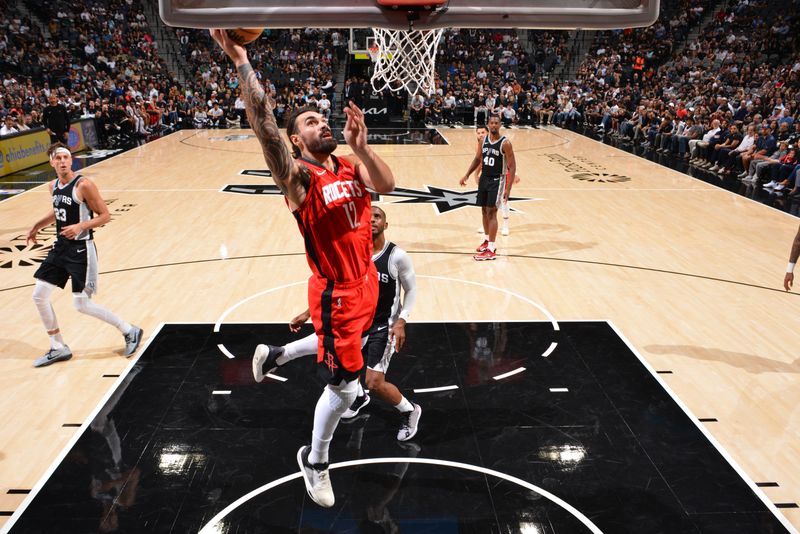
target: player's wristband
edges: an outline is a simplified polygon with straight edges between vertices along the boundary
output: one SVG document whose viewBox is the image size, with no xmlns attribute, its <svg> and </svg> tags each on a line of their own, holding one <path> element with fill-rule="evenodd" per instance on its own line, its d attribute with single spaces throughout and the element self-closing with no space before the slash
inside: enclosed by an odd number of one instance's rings
<svg viewBox="0 0 800 534">
<path fill-rule="evenodd" d="M 786 272 L 792 274 L 795 266 L 795 262 L 789 262 L 787 266 L 787 268 Z"/>
</svg>

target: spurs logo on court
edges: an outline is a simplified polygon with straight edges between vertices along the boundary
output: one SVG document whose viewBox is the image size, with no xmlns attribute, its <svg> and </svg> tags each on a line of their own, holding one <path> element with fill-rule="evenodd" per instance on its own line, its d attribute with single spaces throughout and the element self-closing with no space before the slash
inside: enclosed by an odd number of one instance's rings
<svg viewBox="0 0 800 534">
<path fill-rule="evenodd" d="M 332 353 L 328 351 L 327 350 L 324 358 L 324 362 L 325 364 L 331 372 L 332 372 L 339 367 L 338 366 L 335 361 L 334 357 Z"/>
<path fill-rule="evenodd" d="M 211 140 L 222 140 L 230 142 L 241 141 L 257 137 L 253 134 L 239 134 L 237 135 L 227 135 L 223 137 L 214 137 L 208 138 Z"/>
<path fill-rule="evenodd" d="M 589 172 L 585 173 L 574 174 L 572 178 L 577 180 L 593 182 L 602 182 L 607 183 L 624 182 L 632 180 L 628 177 L 619 175 L 600 172 Z"/>
<path fill-rule="evenodd" d="M 50 247 L 42 243 L 37 243 L 30 245 L 14 244 L 0 245 L 0 269 L 9 269 L 13 267 L 29 267 L 41 263 L 45 258 Z"/>
<path fill-rule="evenodd" d="M 14 267 L 30 267 L 41 263 L 45 258 L 48 251 L 57 237 L 56 226 L 53 224 L 40 230 L 37 236 L 38 244 L 27 245 L 27 234 L 19 234 L 9 239 L 7 244 L 0 244 L 0 269 L 8 269 Z M 105 203 L 109 208 L 112 222 L 125 213 L 132 210 L 137 204 L 126 203 L 113 208 L 112 205 L 119 199 L 106 199 Z"/>
<path fill-rule="evenodd" d="M 628 182 L 631 178 L 623 175 L 615 174 L 610 172 L 601 165 L 593 162 L 586 157 L 578 156 L 574 157 L 575 161 L 559 154 L 550 153 L 541 155 L 551 162 L 560 166 L 568 173 L 574 173 L 571 177 L 577 180 L 594 182 L 611 183 Z"/>
<path fill-rule="evenodd" d="M 477 190 L 460 191 L 441 188 L 435 186 L 425 185 L 425 190 L 420 190 L 398 187 L 390 193 L 379 195 L 375 193 L 371 193 L 373 201 L 395 198 L 400 198 L 394 203 L 427 203 L 433 205 L 438 214 L 442 214 L 462 208 L 476 205 L 477 195 Z M 226 185 L 221 191 L 242 194 L 277 195 L 282 194 L 276 185 L 245 185 Z M 244 170 L 240 175 L 266 177 L 271 176 L 270 171 L 256 170 Z M 510 196 L 509 201 L 514 202 L 543 200 L 538 198 Z M 512 207 L 511 211 L 519 211 Z"/>
<path fill-rule="evenodd" d="M 108 157 L 122 151 L 122 149 L 98 149 L 82 154 L 73 156 L 74 159 L 104 158 Z"/>
</svg>

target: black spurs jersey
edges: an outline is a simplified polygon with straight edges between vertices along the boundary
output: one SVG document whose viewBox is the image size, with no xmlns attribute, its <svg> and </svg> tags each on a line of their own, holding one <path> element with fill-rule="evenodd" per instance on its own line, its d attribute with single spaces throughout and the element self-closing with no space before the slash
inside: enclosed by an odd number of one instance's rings
<svg viewBox="0 0 800 534">
<path fill-rule="evenodd" d="M 484 138 L 481 149 L 482 159 L 482 166 L 481 177 L 501 177 L 505 172 L 505 166 L 504 155 L 502 147 L 507 137 L 502 136 L 494 142 L 490 142 L 490 135 L 487 134 Z"/>
<path fill-rule="evenodd" d="M 58 178 L 54 182 L 52 194 L 53 208 L 55 216 L 57 233 L 60 239 L 67 239 L 60 236 L 64 227 L 87 221 L 92 219 L 93 215 L 92 211 L 85 202 L 78 200 L 76 189 L 79 182 L 83 177 L 78 173 L 67 185 L 62 185 Z M 90 240 L 93 236 L 92 229 L 81 232 L 75 239 L 76 241 L 81 240 Z"/>
</svg>

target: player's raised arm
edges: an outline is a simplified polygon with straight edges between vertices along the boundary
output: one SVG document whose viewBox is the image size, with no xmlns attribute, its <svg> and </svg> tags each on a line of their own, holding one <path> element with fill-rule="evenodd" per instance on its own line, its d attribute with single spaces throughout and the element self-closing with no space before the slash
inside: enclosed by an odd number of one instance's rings
<svg viewBox="0 0 800 534">
<path fill-rule="evenodd" d="M 343 133 L 345 140 L 356 156 L 348 158 L 354 165 L 359 176 L 367 187 L 379 193 L 388 193 L 394 190 L 395 182 L 393 173 L 389 166 L 369 147 L 367 139 L 367 129 L 364 119 L 364 112 L 352 101 L 344 109 L 347 119 Z"/>
<path fill-rule="evenodd" d="M 276 184 L 293 205 L 299 206 L 303 203 L 310 181 L 307 169 L 297 164 L 281 136 L 276 120 L 272 111 L 273 103 L 262 87 L 249 61 L 244 47 L 237 44 L 228 37 L 226 31 L 221 29 L 215 29 L 210 31 L 212 36 L 231 59 L 236 67 L 239 75 L 239 82 L 248 120 L 261 145 L 265 160 Z"/>
</svg>

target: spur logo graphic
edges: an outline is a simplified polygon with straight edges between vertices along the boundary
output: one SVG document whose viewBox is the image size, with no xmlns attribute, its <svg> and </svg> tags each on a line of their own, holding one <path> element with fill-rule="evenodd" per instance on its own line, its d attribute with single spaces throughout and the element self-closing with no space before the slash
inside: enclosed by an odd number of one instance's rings
<svg viewBox="0 0 800 534">
<path fill-rule="evenodd" d="M 462 208 L 476 205 L 477 199 L 477 190 L 452 190 L 429 185 L 425 185 L 425 190 L 398 187 L 389 194 L 379 194 L 370 191 L 373 201 L 396 199 L 395 203 L 423 203 L 432 204 L 438 215 Z M 271 184 L 247 185 L 249 184 L 235 185 L 231 184 L 222 188 L 222 192 L 241 194 L 264 195 L 283 195 L 276 185 Z M 244 170 L 239 173 L 244 176 L 270 177 L 271 173 L 267 170 Z M 511 195 L 509 202 L 537 201 L 542 199 L 526 197 L 518 197 Z M 512 211 L 518 211 L 511 207 Z"/>
<path fill-rule="evenodd" d="M 10 269 L 16 267 L 30 267 L 42 263 L 57 237 L 55 223 L 39 231 L 37 235 L 38 244 L 27 244 L 27 234 L 19 234 L 7 240 L 0 240 L 0 269 Z M 107 199 L 106 203 L 109 207 L 112 221 L 135 208 L 136 204 L 127 203 L 114 206 L 118 199 Z"/>
<path fill-rule="evenodd" d="M 552 153 L 541 155 L 550 162 L 561 166 L 565 172 L 570 173 L 572 178 L 581 181 L 605 183 L 618 183 L 630 181 L 632 178 L 622 175 L 612 173 L 602 166 L 583 156 L 577 156 L 570 158 L 557 154 Z"/>
<path fill-rule="evenodd" d="M 9 269 L 15 267 L 30 267 L 42 263 L 46 257 L 50 247 L 42 243 L 30 244 L 32 245 L 12 244 L 0 245 L 0 269 Z"/>
</svg>

